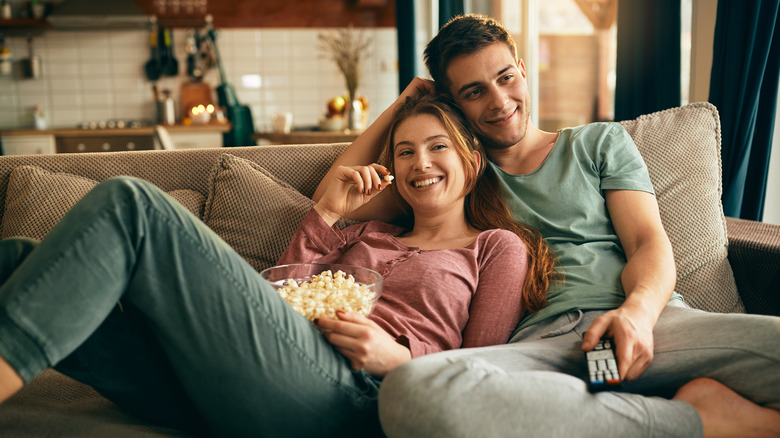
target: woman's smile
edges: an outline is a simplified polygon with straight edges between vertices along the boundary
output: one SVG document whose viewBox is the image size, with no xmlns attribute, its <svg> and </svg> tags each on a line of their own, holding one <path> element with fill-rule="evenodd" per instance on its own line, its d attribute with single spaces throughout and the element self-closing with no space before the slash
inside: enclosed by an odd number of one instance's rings
<svg viewBox="0 0 780 438">
<path fill-rule="evenodd" d="M 413 180 L 411 183 L 412 186 L 416 188 L 426 188 L 444 179 L 440 176 L 435 177 L 429 177 L 422 179 Z"/>
</svg>

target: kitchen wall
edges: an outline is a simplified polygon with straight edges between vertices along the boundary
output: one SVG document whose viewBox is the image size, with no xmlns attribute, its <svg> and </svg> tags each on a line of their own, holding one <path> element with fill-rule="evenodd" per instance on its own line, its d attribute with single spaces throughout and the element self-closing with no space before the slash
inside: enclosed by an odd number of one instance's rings
<svg viewBox="0 0 780 438">
<path fill-rule="evenodd" d="M 156 113 L 151 82 L 145 78 L 143 66 L 150 56 L 148 31 L 123 30 L 119 31 L 48 31 L 34 39 L 34 50 L 42 59 L 43 75 L 38 79 L 22 79 L 20 60 L 28 56 L 26 37 L 8 37 L 5 41 L 16 59 L 13 76 L 0 76 L 0 130 L 32 127 L 31 109 L 35 104 L 42 107 L 49 127 L 71 127 L 83 122 L 112 119 L 154 119 Z M 236 88 L 240 102 L 251 107 L 257 131 L 270 130 L 270 116 L 277 112 L 293 112 L 295 126 L 314 126 L 325 113 L 325 103 L 329 98 L 345 93 L 344 80 L 334 63 L 318 48 L 317 33 L 334 29 L 305 28 L 241 29 L 218 30 L 218 45 L 229 82 Z M 369 112 L 371 121 L 395 99 L 398 93 L 396 30 L 390 27 L 362 29 L 373 42 L 364 66 L 359 93 L 367 95 L 371 105 Z M 180 74 L 176 78 L 164 77 L 157 82 L 159 89 L 170 89 L 178 102 L 181 84 L 187 81 L 185 44 L 186 30 L 177 28 L 174 33 L 175 54 L 179 62 Z M 221 82 L 215 68 L 207 74 L 205 80 L 214 88 Z"/>
</svg>

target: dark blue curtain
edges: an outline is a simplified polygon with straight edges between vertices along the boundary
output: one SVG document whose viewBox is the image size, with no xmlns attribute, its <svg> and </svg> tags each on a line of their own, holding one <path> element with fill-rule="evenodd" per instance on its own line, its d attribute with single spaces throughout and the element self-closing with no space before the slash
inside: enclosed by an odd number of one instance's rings
<svg viewBox="0 0 780 438">
<path fill-rule="evenodd" d="M 626 120 L 633 119 L 643 114 L 679 106 L 681 102 L 680 70 L 681 66 L 681 0 L 619 0 L 617 16 L 617 44 L 615 106 L 615 120 Z"/>
<path fill-rule="evenodd" d="M 417 58 L 415 50 L 416 38 L 416 33 L 414 3 L 412 0 L 396 0 L 396 18 L 398 53 L 398 57 L 399 93 L 404 90 L 409 83 L 413 80 L 417 73 Z"/>
<path fill-rule="evenodd" d="M 709 99 L 718 109 L 721 120 L 723 184 L 723 199 L 724 212 L 728 216 L 761 221 L 763 214 L 767 176 L 780 74 L 780 32 L 776 31 L 780 0 L 757 0 L 745 1 L 719 0 L 718 4 Z"/>
<path fill-rule="evenodd" d="M 438 16 L 439 26 L 440 27 L 447 23 L 450 19 L 457 15 L 461 15 L 464 14 L 465 4 L 464 6 L 465 0 L 439 0 L 439 12 Z"/>
<path fill-rule="evenodd" d="M 415 47 L 416 41 L 416 21 L 413 0 L 396 0 L 396 20 L 399 66 L 399 92 L 405 89 L 417 74 L 417 69 L 418 63 L 423 61 L 417 59 Z M 450 19 L 456 15 L 463 14 L 465 7 L 465 0 L 439 0 L 439 12 L 438 19 L 440 27 L 447 23 Z"/>
</svg>

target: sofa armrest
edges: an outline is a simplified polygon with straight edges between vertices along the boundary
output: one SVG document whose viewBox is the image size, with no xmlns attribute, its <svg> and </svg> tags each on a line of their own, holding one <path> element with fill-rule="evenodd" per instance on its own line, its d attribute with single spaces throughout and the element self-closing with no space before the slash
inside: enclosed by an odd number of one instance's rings
<svg viewBox="0 0 780 438">
<path fill-rule="evenodd" d="M 728 258 L 732 268 L 738 290 L 748 313 L 775 315 L 780 316 L 780 258 L 780 225 L 775 225 L 753 221 L 726 217 L 729 246 L 728 251 Z"/>
</svg>

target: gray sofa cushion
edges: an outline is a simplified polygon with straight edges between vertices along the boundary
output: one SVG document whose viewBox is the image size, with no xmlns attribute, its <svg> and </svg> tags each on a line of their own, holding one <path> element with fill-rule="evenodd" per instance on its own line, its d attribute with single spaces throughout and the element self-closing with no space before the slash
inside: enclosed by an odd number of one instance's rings
<svg viewBox="0 0 780 438">
<path fill-rule="evenodd" d="M 708 103 L 696 103 L 646 115 L 622 123 L 637 145 L 647 165 L 656 194 L 664 227 L 672 243 L 677 269 L 677 292 L 681 293 L 690 306 L 716 312 L 744 312 L 744 307 L 739 297 L 730 264 L 727 259 L 727 236 L 725 219 L 721 202 L 721 138 L 719 117 L 715 107 Z"/>
<path fill-rule="evenodd" d="M 286 248 L 298 225 L 314 203 L 291 186 L 275 177 L 256 163 L 226 153 L 218 160 L 212 172 L 209 191 L 204 212 L 204 222 L 241 255 L 258 271 L 273 266 Z"/>
</svg>

